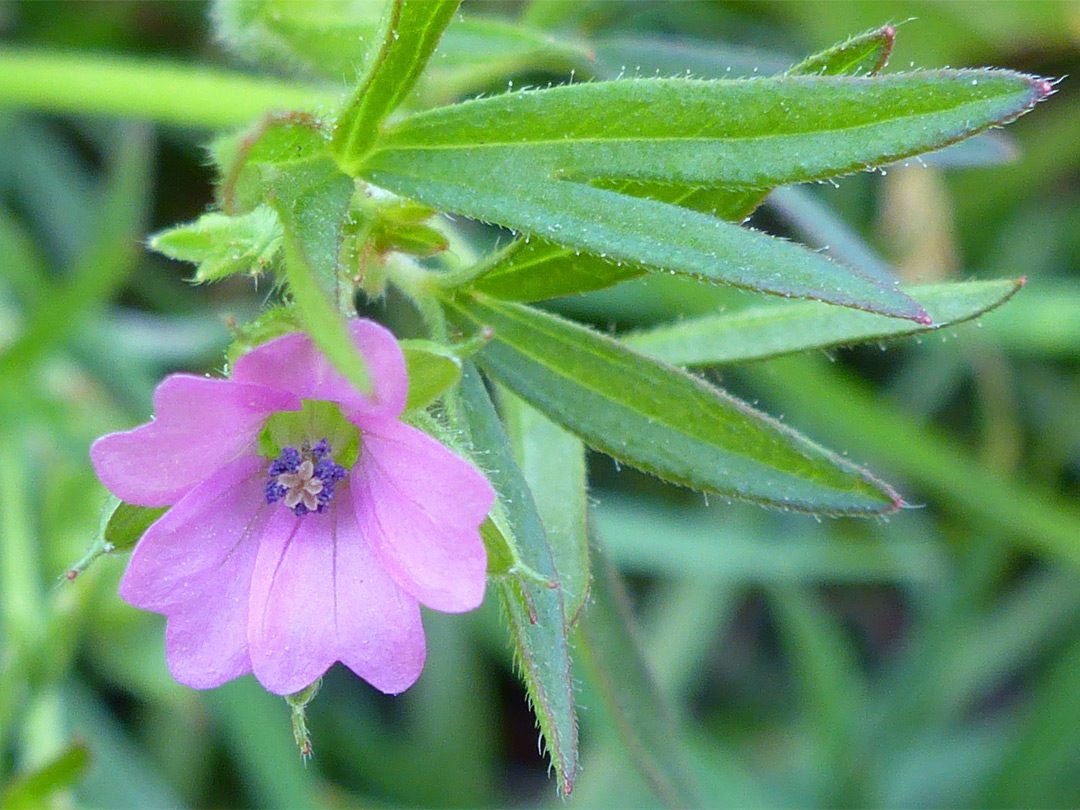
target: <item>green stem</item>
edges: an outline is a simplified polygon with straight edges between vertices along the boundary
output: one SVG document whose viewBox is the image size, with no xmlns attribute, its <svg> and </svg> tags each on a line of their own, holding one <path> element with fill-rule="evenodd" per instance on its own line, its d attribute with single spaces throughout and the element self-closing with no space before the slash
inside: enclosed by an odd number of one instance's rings
<svg viewBox="0 0 1080 810">
<path fill-rule="evenodd" d="M 189 66 L 153 60 L 97 54 L 81 54 L 17 48 L 0 48 L 0 107 L 21 107 L 63 114 L 88 114 L 152 120 L 159 123 L 213 129 L 240 126 L 271 110 L 301 109 L 329 113 L 340 103 L 341 93 L 327 86 L 277 81 L 214 68 Z"/>
</svg>

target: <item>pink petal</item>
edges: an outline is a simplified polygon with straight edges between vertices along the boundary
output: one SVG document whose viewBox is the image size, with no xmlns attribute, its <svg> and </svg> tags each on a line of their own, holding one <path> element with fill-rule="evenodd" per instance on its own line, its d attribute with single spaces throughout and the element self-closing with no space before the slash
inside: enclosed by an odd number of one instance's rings
<svg viewBox="0 0 1080 810">
<path fill-rule="evenodd" d="M 253 450 L 257 435 L 270 413 L 300 409 L 300 402 L 294 395 L 262 386 L 188 375 L 170 375 L 158 386 L 154 394 L 155 420 L 131 431 L 110 434 L 99 439 L 91 447 L 90 456 L 98 477 L 110 492 L 128 503 L 153 507 L 174 504 L 197 484 L 249 447 Z"/>
<path fill-rule="evenodd" d="M 254 673 L 263 686 L 276 694 L 290 694 L 309 686 L 339 659 L 380 691 L 397 694 L 415 682 L 422 669 L 426 650 L 418 603 L 388 577 L 358 529 L 346 484 L 335 495 L 336 509 L 299 517 L 280 505 L 262 539 L 253 577 L 248 635 Z"/>
<path fill-rule="evenodd" d="M 260 534 L 271 511 L 264 507 L 265 460 L 255 457 L 245 457 L 233 461 L 194 488 L 148 530 L 135 549 L 120 585 L 120 596 L 135 606 L 169 614 L 165 645 L 169 667 L 176 680 L 195 688 L 212 688 L 251 670 L 247 649 L 248 598 Z"/>
<path fill-rule="evenodd" d="M 374 397 L 366 397 L 358 391 L 338 372 L 305 334 L 299 333 L 284 336 L 257 347 L 237 360 L 231 376 L 232 380 L 261 384 L 289 391 L 303 399 L 327 400 L 339 403 L 345 410 L 362 415 L 397 416 L 404 409 L 408 385 L 404 357 L 397 340 L 390 331 L 373 321 L 361 319 L 350 322 L 349 327 L 358 350 L 366 359 L 374 387 Z"/>
<path fill-rule="evenodd" d="M 351 486 L 361 531 L 371 541 L 390 575 L 408 592 L 430 608 L 445 612 L 462 612 L 476 608 L 482 602 L 486 583 L 486 551 L 478 531 L 494 501 L 494 490 L 476 468 L 421 431 L 393 420 L 372 419 L 363 421 L 362 455 L 353 472 Z"/>
</svg>

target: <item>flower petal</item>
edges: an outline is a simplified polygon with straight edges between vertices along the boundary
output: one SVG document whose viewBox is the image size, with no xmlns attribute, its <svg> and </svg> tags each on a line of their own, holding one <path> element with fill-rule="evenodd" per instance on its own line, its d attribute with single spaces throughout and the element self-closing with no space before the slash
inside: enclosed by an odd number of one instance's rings
<svg viewBox="0 0 1080 810">
<path fill-rule="evenodd" d="M 169 615 L 165 647 L 170 671 L 176 680 L 194 688 L 212 688 L 251 670 L 247 648 L 248 598 L 260 535 L 270 510 L 262 509 L 264 460 L 252 456 L 234 460 L 195 488 L 148 529 L 136 548 L 120 585 L 120 596 L 133 605 Z"/>
<path fill-rule="evenodd" d="M 351 487 L 361 532 L 373 544 L 391 577 L 424 605 L 443 612 L 462 612 L 476 608 L 482 602 L 486 583 L 487 554 L 478 530 L 494 502 L 495 492 L 480 471 L 423 432 L 394 420 L 365 419 L 361 459 L 353 470 Z"/>
<path fill-rule="evenodd" d="M 348 380 L 335 369 L 307 335 L 300 333 L 287 335 L 268 342 L 252 350 L 237 360 L 231 375 L 232 380 L 276 387 L 293 393 L 303 399 L 327 400 L 339 403 L 344 410 L 359 414 L 395 417 L 404 409 L 408 385 L 404 356 L 396 339 L 390 331 L 373 320 L 359 319 L 350 322 L 349 327 L 357 348 L 367 361 L 374 388 L 374 397 L 366 397 L 354 388 Z"/>
<path fill-rule="evenodd" d="M 143 506 L 154 507 L 174 504 L 197 484 L 254 443 L 265 420 L 272 412 L 300 410 L 300 402 L 293 394 L 262 386 L 188 375 L 169 375 L 157 388 L 154 395 L 156 419 L 130 431 L 110 434 L 99 439 L 91 447 L 90 456 L 98 477 L 110 492 L 127 502 Z"/>
<path fill-rule="evenodd" d="M 420 674 L 425 656 L 425 645 L 418 604 L 387 576 L 357 528 L 345 486 L 338 494 L 337 508 L 324 513 L 299 517 L 279 506 L 262 540 L 253 577 L 248 635 L 254 673 L 263 686 L 276 694 L 290 694 L 309 686 L 339 659 L 381 691 L 396 693 L 410 686 Z"/>
</svg>

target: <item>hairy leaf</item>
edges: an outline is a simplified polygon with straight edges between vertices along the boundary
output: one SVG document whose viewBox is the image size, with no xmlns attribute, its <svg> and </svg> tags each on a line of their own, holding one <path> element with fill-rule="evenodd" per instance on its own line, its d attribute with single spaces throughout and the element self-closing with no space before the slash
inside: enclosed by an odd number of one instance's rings
<svg viewBox="0 0 1080 810">
<path fill-rule="evenodd" d="M 529 487 L 547 535 L 564 600 L 568 622 L 573 625 L 585 604 L 589 591 L 590 571 L 587 527 L 587 487 L 585 450 L 580 440 L 556 425 L 514 395 L 503 389 L 499 393 L 500 408 L 517 461 Z"/>
<path fill-rule="evenodd" d="M 643 274 L 645 270 L 633 265 L 620 265 L 600 260 L 594 255 L 565 247 L 540 237 L 529 240 L 520 239 L 489 259 L 477 274 L 472 287 L 482 292 L 509 300 L 532 301 L 601 289 Z M 607 185 L 611 190 L 681 206 L 733 222 L 743 221 L 764 200 L 766 192 L 755 188 L 717 187 L 695 188 L 656 182 L 624 181 Z M 859 71 L 876 73 L 885 62 L 892 43 L 891 29 L 880 29 L 852 39 L 790 69 L 790 75 L 813 71 L 825 75 L 843 75 Z M 874 65 L 867 65 L 863 58 L 872 53 L 877 55 Z M 669 45 L 675 57 L 683 51 Z"/>
<path fill-rule="evenodd" d="M 352 293 L 341 288 L 338 266 L 344 227 L 354 190 L 354 180 L 341 172 L 329 154 L 329 143 L 315 122 L 304 114 L 266 119 L 259 127 L 233 144 L 222 145 L 219 152 L 226 174 L 219 191 L 225 211 L 243 213 L 266 203 L 278 214 L 283 230 L 284 275 L 297 311 L 309 335 L 331 362 L 356 387 L 367 394 L 372 388 L 364 357 L 356 350 L 341 310 L 349 307 L 341 298 Z"/>
<path fill-rule="evenodd" d="M 463 296 L 449 304 L 452 318 L 467 330 L 489 325 L 496 336 L 476 357 L 483 368 L 505 386 L 591 446 L 625 462 L 677 484 L 781 508 L 831 514 L 881 514 L 900 507 L 900 499 L 892 490 L 860 469 L 722 391 L 685 372 L 651 360 L 598 333 L 552 315 L 508 302 Z"/>
<path fill-rule="evenodd" d="M 551 240 L 606 257 L 614 263 L 636 263 L 658 271 L 678 272 L 701 279 L 792 297 L 805 297 L 923 322 L 929 318 L 918 304 L 893 287 L 862 276 L 800 246 L 676 206 L 573 183 L 553 181 L 528 182 L 517 188 L 509 180 L 466 187 L 467 179 L 406 177 L 382 171 L 373 173 L 372 180 L 402 194 L 451 210 L 524 230 L 549 234 Z"/>
<path fill-rule="evenodd" d="M 561 588 L 545 586 L 526 578 L 507 577 L 495 580 L 505 608 L 523 678 L 556 774 L 560 793 L 565 796 L 571 792 L 577 769 L 578 741 L 565 612 Z M 485 460 L 489 478 L 499 495 L 525 564 L 557 583 L 558 578 L 545 530 L 523 475 L 514 460 L 509 443 L 478 373 L 471 363 L 466 366 L 462 387 L 462 398 L 473 444 Z"/>
<path fill-rule="evenodd" d="M 674 365 L 699 366 L 759 360 L 790 353 L 916 334 L 970 320 L 1004 303 L 1024 285 L 1024 279 L 927 285 L 909 289 L 924 305 L 934 320 L 933 328 L 868 313 L 832 308 L 813 302 L 801 302 L 748 308 L 734 313 L 704 316 L 642 332 L 625 335 L 622 341 L 636 350 Z"/>
<path fill-rule="evenodd" d="M 895 28 L 889 24 L 851 37 L 845 41 L 806 58 L 789 69 L 786 75 L 876 75 L 885 67 L 892 50 L 895 39 Z"/>
<path fill-rule="evenodd" d="M 1026 113 L 1052 90 L 1049 81 L 1003 70 L 943 70 L 895 74 L 882 77 L 794 76 L 728 81 L 657 79 L 590 83 L 501 95 L 416 114 L 389 129 L 360 169 L 363 173 L 439 179 L 467 175 L 471 181 L 516 179 L 517 183 L 557 178 L 584 181 L 606 178 L 698 185 L 769 187 L 839 175 L 937 148 Z"/>
<path fill-rule="evenodd" d="M 384 119 L 398 107 L 416 82 L 432 54 L 442 34 L 458 7 L 460 0 L 389 0 L 380 36 L 381 46 L 378 51 L 372 51 L 364 78 L 336 122 L 332 149 L 344 167 L 354 168 L 372 146 L 378 128 Z"/>
<path fill-rule="evenodd" d="M 281 249 L 282 235 L 281 223 L 273 210 L 265 206 L 260 206 L 246 214 L 234 217 L 214 212 L 205 214 L 193 222 L 172 227 L 151 236 L 148 243 L 151 248 L 173 259 L 197 264 L 194 280 L 200 283 L 214 281 L 239 273 L 257 275 L 270 266 Z"/>
</svg>

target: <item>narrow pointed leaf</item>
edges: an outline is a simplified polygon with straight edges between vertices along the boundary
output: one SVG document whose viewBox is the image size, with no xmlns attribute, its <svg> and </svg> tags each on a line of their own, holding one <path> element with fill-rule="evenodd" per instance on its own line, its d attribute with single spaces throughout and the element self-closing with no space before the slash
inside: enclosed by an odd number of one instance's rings
<svg viewBox="0 0 1080 810">
<path fill-rule="evenodd" d="M 383 172 L 410 177 L 472 176 L 472 182 L 561 178 L 584 181 L 606 178 L 699 185 L 769 187 L 839 175 L 941 147 L 1024 114 L 1053 90 L 1049 81 L 1004 70 L 943 70 L 896 74 L 880 77 L 794 76 L 728 81 L 657 79 L 589 83 L 500 95 L 413 115 L 387 131 L 360 168 L 365 175 Z"/>
<path fill-rule="evenodd" d="M 478 272 L 471 285 L 473 289 L 505 300 L 536 301 L 601 289 L 646 274 L 647 269 L 631 264 L 617 264 L 541 238 L 524 239 L 520 238 L 492 256 Z M 656 184 L 634 184 L 623 181 L 616 190 L 636 196 L 642 196 L 703 212 L 722 219 L 738 222 L 746 218 L 765 196 L 761 191 L 741 189 L 692 189 Z"/>
<path fill-rule="evenodd" d="M 396 170 L 373 172 L 371 178 L 376 184 L 441 208 L 525 231 L 546 234 L 554 241 L 618 262 L 639 264 L 658 271 L 677 272 L 710 281 L 791 297 L 805 297 L 927 323 L 929 317 L 917 303 L 891 286 L 860 275 L 802 247 L 680 207 L 569 182 L 550 181 L 514 183 L 509 164 L 500 182 L 480 181 L 480 177 L 407 177 Z M 464 184 L 477 181 L 471 189 Z M 432 165 L 432 172 L 444 170 Z"/>
<path fill-rule="evenodd" d="M 545 587 L 525 578 L 508 577 L 496 580 L 510 625 L 521 673 L 556 775 L 560 793 L 565 796 L 571 792 L 577 769 L 578 743 L 566 619 L 561 587 Z M 557 574 L 544 528 L 526 482 L 514 459 L 508 440 L 485 388 L 474 366 L 467 364 L 461 390 L 465 413 L 474 446 L 483 455 L 490 478 L 503 503 L 524 562 L 538 572 L 557 582 Z"/>
<path fill-rule="evenodd" d="M 329 159 L 317 159 L 288 173 L 287 180 L 276 186 L 278 193 L 270 202 L 283 221 L 284 266 L 290 292 L 310 336 L 335 367 L 361 392 L 371 393 L 371 382 L 366 362 L 356 348 L 346 323 L 329 291 L 337 293 L 337 259 L 342 227 L 353 192 L 353 182 L 345 175 L 341 174 Z"/>
<path fill-rule="evenodd" d="M 516 304 L 475 296 L 462 296 L 449 304 L 451 317 L 469 332 L 486 325 L 494 329 L 495 337 L 476 357 L 481 366 L 502 384 L 594 448 L 666 480 L 708 492 L 786 509 L 833 514 L 880 514 L 898 509 L 901 500 L 892 490 L 865 472 L 724 392 L 681 370 L 653 361 L 610 338 L 563 319 Z"/>
<path fill-rule="evenodd" d="M 616 727 L 632 760 L 658 798 L 668 807 L 702 807 L 703 802 L 671 708 L 660 691 L 645 659 L 635 634 L 634 621 L 627 594 L 611 561 L 603 554 L 597 553 L 596 575 L 589 605 L 577 632 L 578 646 L 596 682 L 598 691 L 608 710 L 616 719 Z"/>
<path fill-rule="evenodd" d="M 644 269 L 630 265 L 617 265 L 540 238 L 527 241 L 522 239 L 491 259 L 472 285 L 475 290 L 509 300 L 534 301 L 601 289 L 643 274 Z M 742 222 L 767 196 L 761 189 L 730 187 L 695 188 L 669 184 L 621 181 L 610 188 L 622 193 L 666 202 L 734 222 Z M 849 75 L 855 72 L 876 73 L 884 64 L 891 49 L 893 37 L 892 28 L 886 27 L 852 39 L 790 69 L 787 73 L 814 72 L 823 75 Z M 870 274 L 881 280 L 887 276 Z"/>
<path fill-rule="evenodd" d="M 369 149 L 383 120 L 399 106 L 416 82 L 435 49 L 443 32 L 456 11 L 461 0 L 389 0 L 381 32 L 381 47 L 372 53 L 364 77 L 336 123 L 333 151 L 344 166 L 354 166 Z"/>
<path fill-rule="evenodd" d="M 563 595 L 568 624 L 573 625 L 585 604 L 589 592 L 590 572 L 587 527 L 587 486 L 585 449 L 579 439 L 561 428 L 505 389 L 501 389 L 499 400 L 504 421 L 516 458 L 531 492 L 546 532 Z"/>
<path fill-rule="evenodd" d="M 314 120 L 301 114 L 267 118 L 254 132 L 218 146 L 218 159 L 225 171 L 219 194 L 226 211 L 231 214 L 247 213 L 265 204 L 274 210 L 281 223 L 284 273 L 297 312 L 309 335 L 331 362 L 358 390 L 369 393 L 372 387 L 365 360 L 356 349 L 341 311 L 341 297 L 350 293 L 340 288 L 338 265 L 344 228 L 354 190 L 354 180 L 341 172 L 329 154 L 329 144 Z"/>
<path fill-rule="evenodd" d="M 786 75 L 876 75 L 886 65 L 895 41 L 895 28 L 889 24 L 851 37 L 845 41 L 808 57 L 788 70 Z"/>
<path fill-rule="evenodd" d="M 272 209 L 262 205 L 246 214 L 234 217 L 215 212 L 206 213 L 193 222 L 172 227 L 151 236 L 148 243 L 150 248 L 173 259 L 192 262 L 197 265 L 194 281 L 200 283 L 216 281 L 238 273 L 257 275 L 267 269 L 280 251 L 282 238 L 280 221 Z"/>
<path fill-rule="evenodd" d="M 721 314 L 689 319 L 675 324 L 624 336 L 624 342 L 636 350 L 671 364 L 682 366 L 700 366 L 760 360 L 796 352 L 911 335 L 942 328 L 975 318 L 1007 301 L 1024 285 L 1024 279 L 980 282 L 952 283 L 911 288 L 910 292 L 926 307 L 934 322 L 932 327 L 852 310 L 840 310 L 813 302 L 795 302 L 773 306 L 757 306 L 729 314 Z"/>
</svg>

